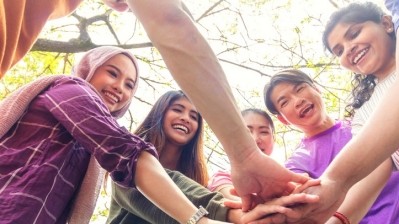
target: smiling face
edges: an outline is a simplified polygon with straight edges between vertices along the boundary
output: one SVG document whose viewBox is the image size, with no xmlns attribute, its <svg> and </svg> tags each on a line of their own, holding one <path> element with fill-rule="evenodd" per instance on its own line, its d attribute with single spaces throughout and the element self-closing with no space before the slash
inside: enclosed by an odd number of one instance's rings
<svg viewBox="0 0 399 224">
<path fill-rule="evenodd" d="M 310 137 L 311 136 L 327 129 L 333 125 L 333 121 L 327 115 L 320 93 L 317 88 L 305 83 L 294 84 L 285 82 L 281 82 L 275 86 L 271 93 L 270 99 L 279 113 L 278 116 L 279 120 L 286 124 L 292 124 L 304 132 L 306 136 Z"/>
<path fill-rule="evenodd" d="M 271 154 L 273 149 L 274 143 L 273 131 L 271 125 L 267 119 L 263 116 L 259 114 L 253 112 L 249 112 L 244 115 L 243 116 L 245 123 L 260 150 L 267 155 Z"/>
<path fill-rule="evenodd" d="M 137 82 L 137 76 L 135 66 L 130 58 L 122 54 L 118 54 L 111 58 L 103 64 L 97 68 L 92 77 L 90 82 L 93 86 L 100 94 L 105 104 L 112 113 L 119 110 L 129 102 L 133 96 L 136 80 Z"/>
<path fill-rule="evenodd" d="M 166 137 L 168 143 L 180 146 L 183 146 L 187 144 L 192 140 L 196 133 L 198 129 L 198 123 L 199 115 L 196 109 L 192 103 L 185 97 L 181 97 L 172 103 L 168 108 L 164 116 L 163 123 L 163 129 L 165 133 Z"/>
<path fill-rule="evenodd" d="M 368 21 L 361 23 L 338 23 L 331 31 L 327 38 L 328 46 L 334 55 L 338 57 L 342 66 L 355 73 L 366 75 L 372 74 L 381 79 L 387 76 L 394 70 L 395 62 L 395 44 L 393 39 L 389 35 L 389 33 L 393 32 L 393 25 L 390 17 L 384 16 L 381 23 L 377 23 L 372 21 Z"/>
</svg>

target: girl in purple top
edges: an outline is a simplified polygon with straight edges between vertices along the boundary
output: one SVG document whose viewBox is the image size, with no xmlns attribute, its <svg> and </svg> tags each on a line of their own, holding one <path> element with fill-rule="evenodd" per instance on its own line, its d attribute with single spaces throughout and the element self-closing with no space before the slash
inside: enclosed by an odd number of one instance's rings
<svg viewBox="0 0 399 224">
<path fill-rule="evenodd" d="M 267 107 L 271 113 L 276 114 L 278 119 L 286 125 L 292 125 L 304 132 L 305 136 L 294 153 L 286 162 L 286 167 L 295 172 L 304 173 L 313 178 L 318 178 L 328 166 L 345 145 L 352 137 L 350 125 L 345 122 L 335 122 L 332 118 L 327 115 L 323 101 L 320 92 L 316 87 L 311 79 L 304 73 L 298 70 L 285 70 L 278 73 L 272 77 L 270 81 L 265 87 L 265 102 Z M 363 189 L 358 189 L 349 192 L 347 197 L 338 211 L 344 214 L 352 223 L 399 223 L 399 212 L 397 208 L 399 201 L 397 200 L 399 188 L 398 182 L 399 176 L 397 172 L 393 173 L 389 164 L 377 168 L 390 175 L 379 175 L 371 176 L 372 180 L 367 188 Z M 341 220 L 334 216 L 327 223 L 341 223 Z M 381 190 L 381 186 L 379 182 L 389 178 L 387 185 Z M 372 206 L 368 212 L 367 211 L 372 204 Z"/>
<path fill-rule="evenodd" d="M 163 210 L 180 222 L 186 222 L 197 210 L 173 183 L 158 162 L 155 148 L 118 125 L 115 119 L 121 116 L 127 109 L 136 89 L 139 77 L 136 59 L 127 50 L 111 47 L 101 47 L 88 51 L 74 70 L 75 75 L 82 78 L 66 76 L 56 76 L 39 80 L 23 88 L 1 102 L 0 111 L 12 111 L 1 118 L 0 143 L 0 223 L 66 223 L 71 204 L 86 172 L 91 155 L 97 160 L 101 167 L 108 171 L 115 182 L 124 187 L 137 187 Z M 200 219 L 212 223 L 221 223 L 204 219 Z"/>
</svg>

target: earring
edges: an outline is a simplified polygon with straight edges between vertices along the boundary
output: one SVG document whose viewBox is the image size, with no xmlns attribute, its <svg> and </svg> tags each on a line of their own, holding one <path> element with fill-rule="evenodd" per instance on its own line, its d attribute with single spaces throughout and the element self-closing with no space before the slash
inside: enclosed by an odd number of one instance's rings
<svg viewBox="0 0 399 224">
<path fill-rule="evenodd" d="M 391 32 L 392 32 L 392 30 L 394 29 L 390 28 L 386 31 Z"/>
</svg>

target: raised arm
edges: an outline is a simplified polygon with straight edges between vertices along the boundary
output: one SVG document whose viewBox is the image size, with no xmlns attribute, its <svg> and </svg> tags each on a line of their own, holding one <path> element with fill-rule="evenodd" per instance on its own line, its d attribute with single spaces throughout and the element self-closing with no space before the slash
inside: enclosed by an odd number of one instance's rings
<svg viewBox="0 0 399 224">
<path fill-rule="evenodd" d="M 375 201 L 391 175 L 392 169 L 392 162 L 390 158 L 385 161 L 370 174 L 366 177 L 357 183 L 349 190 L 347 195 L 344 201 L 337 211 L 345 215 L 349 219 L 351 223 L 359 223 L 367 213 Z M 341 221 L 335 217 L 331 217 L 327 223 L 328 224 L 341 223 Z"/>
<path fill-rule="evenodd" d="M 258 193 L 265 198 L 291 190 L 287 185 L 288 181 L 305 182 L 307 178 L 291 173 L 267 156 L 262 155 L 244 124 L 227 80 L 218 60 L 207 42 L 197 29 L 193 22 L 184 11 L 180 0 L 167 0 L 163 1 L 153 0 L 127 0 L 128 4 L 143 25 L 149 37 L 162 56 L 172 75 L 179 85 L 187 94 L 202 114 L 221 142 L 231 162 L 233 182 L 240 196 Z M 260 172 L 266 169 L 270 172 Z"/>
</svg>

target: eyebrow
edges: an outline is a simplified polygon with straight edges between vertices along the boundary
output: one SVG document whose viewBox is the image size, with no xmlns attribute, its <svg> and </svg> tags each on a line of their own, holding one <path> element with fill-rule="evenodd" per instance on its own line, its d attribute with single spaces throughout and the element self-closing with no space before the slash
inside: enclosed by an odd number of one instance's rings
<svg viewBox="0 0 399 224">
<path fill-rule="evenodd" d="M 111 64 L 106 65 L 113 68 L 116 70 L 118 70 L 116 71 L 120 74 L 122 74 L 121 70 L 116 66 Z M 135 80 L 129 77 L 127 79 L 135 84 L 137 82 Z"/>
<path fill-rule="evenodd" d="M 260 128 L 258 129 L 262 129 L 263 131 L 263 129 L 272 130 L 271 126 L 269 125 L 263 125 L 258 127 Z M 250 125 L 245 125 L 249 128 L 254 128 L 254 126 Z"/>
<path fill-rule="evenodd" d="M 345 40 L 346 38 L 347 40 L 350 30 L 351 32 L 352 27 L 356 25 L 357 24 L 353 24 L 349 26 L 345 32 L 343 36 Z M 334 52 L 334 48 L 335 49 L 339 46 L 336 46 L 340 44 L 336 44 L 332 49 L 331 47 L 331 51 Z"/>
<path fill-rule="evenodd" d="M 284 95 L 282 96 L 281 96 L 277 99 L 276 103 L 279 104 L 279 102 L 285 99 L 287 97 Z M 303 83 L 299 83 L 297 84 L 293 84 L 292 86 L 292 90 L 295 90 L 297 87 L 298 86 Z"/>
</svg>

